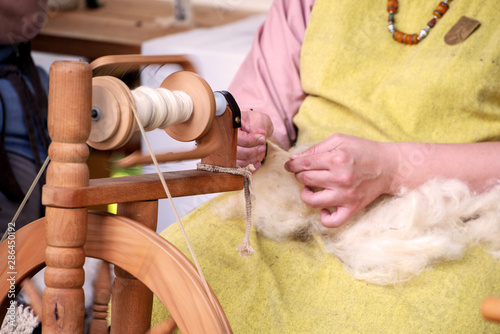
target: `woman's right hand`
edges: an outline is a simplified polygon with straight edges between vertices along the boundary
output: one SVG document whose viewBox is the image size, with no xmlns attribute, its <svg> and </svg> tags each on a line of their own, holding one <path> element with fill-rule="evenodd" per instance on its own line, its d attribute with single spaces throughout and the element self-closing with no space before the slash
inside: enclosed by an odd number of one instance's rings
<svg viewBox="0 0 500 334">
<path fill-rule="evenodd" d="M 244 111 L 242 114 L 242 122 L 241 127 L 238 132 L 237 161 L 237 166 L 245 167 L 252 163 L 256 169 L 260 168 L 262 160 L 264 159 L 266 152 L 266 140 L 272 136 L 274 128 L 269 115 L 260 112 L 252 111 Z"/>
</svg>

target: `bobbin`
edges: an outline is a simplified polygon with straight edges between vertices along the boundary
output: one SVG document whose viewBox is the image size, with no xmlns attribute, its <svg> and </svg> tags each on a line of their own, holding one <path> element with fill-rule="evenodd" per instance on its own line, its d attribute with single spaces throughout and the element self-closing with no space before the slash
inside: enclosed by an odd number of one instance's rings
<svg viewBox="0 0 500 334">
<path fill-rule="evenodd" d="M 93 120 L 88 145 L 99 150 L 111 150 L 119 148 L 129 141 L 133 134 L 137 129 L 137 123 L 131 110 L 141 108 L 135 103 L 142 103 L 140 99 L 135 99 L 132 91 L 120 80 L 111 76 L 93 77 L 92 120 Z M 207 82 L 195 73 L 186 71 L 180 71 L 172 74 L 165 79 L 160 86 L 160 89 L 165 89 L 171 92 L 179 91 L 188 95 L 193 108 L 186 121 L 173 124 L 164 130 L 175 140 L 186 142 L 197 140 L 206 135 L 213 124 L 216 112 L 216 100 L 212 91 Z"/>
<path fill-rule="evenodd" d="M 169 75 L 162 83 L 160 87 L 165 88 L 172 91 L 177 90 L 186 92 L 191 98 L 193 102 L 193 115 L 189 120 L 183 123 L 175 124 L 164 130 L 173 138 L 180 141 L 193 141 L 205 135 L 211 126 L 215 117 L 216 103 L 213 91 L 206 81 L 196 74 L 185 71 L 180 71 Z"/>
</svg>

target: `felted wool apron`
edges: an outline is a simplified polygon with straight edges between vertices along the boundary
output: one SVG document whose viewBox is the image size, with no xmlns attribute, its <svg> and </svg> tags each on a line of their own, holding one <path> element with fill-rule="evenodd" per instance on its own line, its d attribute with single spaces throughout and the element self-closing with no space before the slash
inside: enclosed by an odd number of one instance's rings
<svg viewBox="0 0 500 334">
<path fill-rule="evenodd" d="M 309 94 L 294 121 L 298 128 L 298 143 L 316 142 L 338 132 L 384 141 L 466 142 L 500 140 L 500 4 L 494 0 L 476 2 L 457 0 L 450 2 L 450 9 L 422 42 L 415 46 L 402 45 L 394 41 L 387 30 L 386 2 L 369 0 L 347 1 L 318 0 L 314 7 L 301 55 L 301 70 L 304 91 Z M 235 249 L 240 244 L 245 231 L 245 220 L 222 220 L 212 208 L 229 195 L 222 195 L 187 215 L 183 221 L 207 280 L 217 296 L 235 333 L 500 333 L 500 326 L 482 320 L 479 310 L 482 299 L 489 295 L 500 295 L 500 264 L 478 246 L 471 249 L 462 259 L 440 264 L 400 287 L 372 285 L 352 278 L 333 255 L 326 252 L 323 241 L 318 237 L 307 242 L 293 241 L 278 243 L 265 238 L 252 231 L 250 239 L 255 255 L 241 258 Z M 401 0 L 395 19 L 398 30 L 414 33 L 424 28 L 438 2 L 418 0 Z M 444 36 L 462 15 L 479 20 L 482 26 L 462 43 L 452 46 L 443 43 Z M 188 250 L 179 227 L 176 223 L 164 232 L 163 236 L 187 255 Z M 152 324 L 158 323 L 168 315 L 166 309 L 155 299 Z"/>
</svg>

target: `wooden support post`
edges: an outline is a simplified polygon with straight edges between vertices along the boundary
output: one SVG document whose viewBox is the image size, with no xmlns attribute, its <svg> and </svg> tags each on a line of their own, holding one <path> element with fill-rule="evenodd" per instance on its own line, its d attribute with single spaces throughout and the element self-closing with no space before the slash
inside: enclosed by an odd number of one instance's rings
<svg viewBox="0 0 500 334">
<path fill-rule="evenodd" d="M 237 133 L 238 129 L 233 127 L 233 114 L 230 108 L 227 106 L 223 115 L 214 119 L 215 125 L 218 132 L 217 135 L 221 141 L 221 146 L 215 152 L 208 156 L 201 159 L 201 163 L 215 165 L 223 167 L 235 168 L 236 166 Z"/>
<path fill-rule="evenodd" d="M 151 324 L 151 320 L 153 296 L 152 292 L 141 282 L 124 270 L 115 266 L 115 271 L 116 277 L 113 284 L 111 310 L 112 314 L 111 321 L 111 333 L 144 333 L 149 330 Z M 118 204 L 117 210 L 117 214 L 134 220 L 155 231 L 156 230 L 158 210 L 158 201 L 149 201 L 145 202 L 134 202 Z M 144 264 L 136 263 L 139 267 Z"/>
<path fill-rule="evenodd" d="M 48 128 L 52 142 L 49 148 L 50 164 L 47 171 L 47 185 L 62 187 L 87 187 L 89 180 L 89 172 L 86 162 L 89 153 L 86 142 L 90 132 L 91 112 L 91 68 L 86 62 L 55 62 L 51 67 L 50 74 Z M 46 207 L 46 239 L 47 245 L 45 257 L 46 266 L 45 279 L 46 288 L 43 297 L 43 333 L 82 333 L 85 313 L 83 284 L 85 279 L 83 268 L 85 260 L 84 246 L 87 234 L 87 208 L 68 208 Z"/>
</svg>

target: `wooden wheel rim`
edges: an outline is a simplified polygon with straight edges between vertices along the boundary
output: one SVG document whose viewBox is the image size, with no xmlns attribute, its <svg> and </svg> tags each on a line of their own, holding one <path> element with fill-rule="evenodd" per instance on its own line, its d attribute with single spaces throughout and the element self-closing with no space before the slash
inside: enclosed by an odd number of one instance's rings
<svg viewBox="0 0 500 334">
<path fill-rule="evenodd" d="M 97 258 L 115 264 L 128 272 L 144 283 L 162 302 L 168 309 L 179 328 L 184 333 L 231 333 L 230 326 L 215 295 L 211 292 L 216 304 L 214 308 L 193 265 L 180 251 L 159 235 L 136 222 L 132 220 L 125 218 L 103 213 L 90 213 L 88 221 L 88 234 L 85 249 L 87 256 Z M 45 234 L 45 217 L 29 224 L 16 232 L 16 260 L 17 282 L 21 283 L 22 279 L 30 277 L 44 266 L 44 257 L 46 245 L 45 239 L 38 236 Z M 6 312 L 8 305 L 7 295 L 9 291 L 7 255 L 0 262 L 0 295 L 2 302 L 1 312 Z M 8 254 L 7 242 L 3 242 L 0 246 L 0 254 Z M 139 267 L 132 265 L 132 258 L 141 263 Z M 218 318 L 216 307 L 223 319 Z"/>
</svg>

